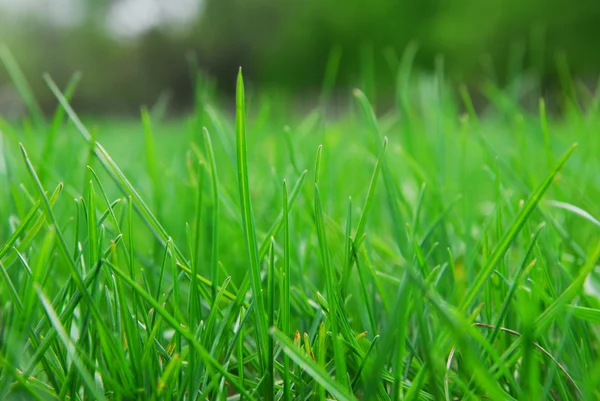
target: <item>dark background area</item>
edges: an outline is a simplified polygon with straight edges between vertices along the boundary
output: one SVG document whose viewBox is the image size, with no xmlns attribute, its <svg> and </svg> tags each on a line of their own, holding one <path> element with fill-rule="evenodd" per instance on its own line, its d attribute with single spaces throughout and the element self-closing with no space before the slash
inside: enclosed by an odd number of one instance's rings
<svg viewBox="0 0 600 401">
<path fill-rule="evenodd" d="M 526 76 L 550 91 L 559 87 L 567 74 L 595 86 L 600 66 L 600 1 L 594 0 L 447 0 L 394 1 L 388 0 L 163 0 L 56 0 L 0 0 L 0 41 L 6 43 L 24 71 L 43 109 L 51 110 L 56 102 L 42 79 L 42 72 L 49 72 L 60 85 L 64 86 L 75 70 L 84 73 L 74 101 L 81 112 L 117 114 L 137 113 L 141 104 L 153 105 L 160 97 L 169 97 L 169 112 L 185 112 L 193 102 L 195 70 L 201 71 L 201 82 L 213 82 L 220 94 L 232 95 L 237 68 L 243 65 L 245 77 L 255 85 L 297 97 L 318 96 L 329 59 L 334 55 L 341 56 L 335 86 L 342 90 L 356 86 L 365 87 L 374 96 L 385 98 L 393 92 L 400 57 L 409 42 L 418 44 L 414 69 L 425 73 L 433 71 L 437 57 L 443 55 L 445 74 L 452 83 L 464 83 L 476 88 L 489 79 L 505 87 L 516 78 Z M 4 114 L 19 113 L 17 99 L 4 68 L 0 68 L 0 109 Z"/>
</svg>

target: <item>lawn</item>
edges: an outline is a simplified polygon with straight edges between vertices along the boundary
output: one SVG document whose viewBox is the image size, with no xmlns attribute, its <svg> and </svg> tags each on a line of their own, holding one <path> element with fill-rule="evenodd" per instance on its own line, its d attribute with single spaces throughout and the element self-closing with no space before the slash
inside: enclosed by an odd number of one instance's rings
<svg viewBox="0 0 600 401">
<path fill-rule="evenodd" d="M 203 399 L 326 400 L 452 400 L 456 399 L 583 400 L 600 399 L 600 275 L 596 264 L 600 257 L 600 181 L 600 118 L 597 95 L 565 102 L 559 112 L 547 113 L 543 100 L 537 107 L 521 107 L 519 94 L 487 83 L 485 108 L 474 109 L 469 90 L 444 83 L 443 74 L 425 78 L 410 74 L 410 63 L 401 63 L 393 104 L 385 109 L 374 108 L 361 90 L 343 92 L 344 112 L 332 112 L 328 78 L 316 107 L 301 115 L 275 95 L 244 86 L 240 70 L 234 102 L 217 98 L 199 80 L 195 110 L 186 117 L 166 119 L 160 107 L 142 110 L 139 119 L 106 119 L 78 116 L 67 100 L 76 92 L 77 77 L 61 90 L 48 75 L 44 78 L 58 101 L 55 115 L 43 116 L 20 71 L 6 51 L 3 60 L 30 111 L 24 120 L 0 122 L 0 400 L 194 400 Z"/>
</svg>

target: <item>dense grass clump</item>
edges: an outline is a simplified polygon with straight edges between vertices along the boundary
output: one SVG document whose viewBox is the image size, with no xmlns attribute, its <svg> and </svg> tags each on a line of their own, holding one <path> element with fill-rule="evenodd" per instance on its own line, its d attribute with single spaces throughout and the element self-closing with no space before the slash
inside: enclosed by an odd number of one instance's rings
<svg viewBox="0 0 600 401">
<path fill-rule="evenodd" d="M 196 112 L 188 119 L 165 122 L 159 109 L 141 111 L 141 122 L 81 120 L 69 105 L 77 78 L 62 92 L 48 76 L 45 81 L 60 103 L 54 116 L 48 120 L 39 112 L 18 67 L 5 55 L 5 62 L 31 113 L 22 123 L 0 122 L 0 400 L 184 400 L 217 399 L 318 400 L 591 399 L 600 398 L 600 298 L 596 264 L 600 256 L 599 214 L 600 120 L 594 95 L 589 107 L 569 104 L 560 118 L 547 117 L 543 101 L 537 114 L 521 109 L 518 96 L 489 87 L 490 107 L 485 113 L 475 113 L 467 91 L 451 92 L 438 75 L 431 86 L 410 84 L 408 63 L 401 63 L 396 105 L 386 114 L 375 113 L 364 93 L 355 89 L 352 109 L 335 119 L 328 117 L 326 90 L 320 106 L 300 120 L 284 110 L 270 96 L 255 94 L 246 101 L 242 75 L 238 75 L 235 118 L 220 110 L 199 84 Z"/>
</svg>

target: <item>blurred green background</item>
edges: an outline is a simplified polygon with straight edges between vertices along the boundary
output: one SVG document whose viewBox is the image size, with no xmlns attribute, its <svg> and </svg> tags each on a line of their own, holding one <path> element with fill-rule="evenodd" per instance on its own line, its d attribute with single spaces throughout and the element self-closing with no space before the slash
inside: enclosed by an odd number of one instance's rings
<svg viewBox="0 0 600 401">
<path fill-rule="evenodd" d="M 194 101 L 194 71 L 201 70 L 204 82 L 212 81 L 220 94 L 231 94 L 237 68 L 243 66 L 245 75 L 252 84 L 303 99 L 318 95 L 329 60 L 340 61 L 335 87 L 343 91 L 358 85 L 380 101 L 392 95 L 399 59 L 409 43 L 418 45 L 414 68 L 424 73 L 434 71 L 437 59 L 451 82 L 479 87 L 488 79 L 506 87 L 518 79 L 550 93 L 558 92 L 566 76 L 574 76 L 584 85 L 595 86 L 600 65 L 598 42 L 600 35 L 600 0 L 422 0 L 416 1 L 361 0 L 0 0 L 0 41 L 7 44 L 25 72 L 43 109 L 51 110 L 56 102 L 40 76 L 47 71 L 63 86 L 74 71 L 81 71 L 84 77 L 73 102 L 82 113 L 137 114 L 140 104 L 151 105 L 161 99 L 169 99 L 169 112 L 186 112 Z M 4 115 L 17 115 L 23 110 L 4 70 L 0 67 L 0 109 Z"/>
</svg>

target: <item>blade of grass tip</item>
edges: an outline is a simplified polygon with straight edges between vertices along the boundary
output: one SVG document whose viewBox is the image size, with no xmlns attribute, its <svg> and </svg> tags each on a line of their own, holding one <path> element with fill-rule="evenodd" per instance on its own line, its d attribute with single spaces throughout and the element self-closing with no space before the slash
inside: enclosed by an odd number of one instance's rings
<svg viewBox="0 0 600 401">
<path fill-rule="evenodd" d="M 96 400 L 106 400 L 105 396 L 99 390 L 96 384 L 79 357 L 74 343 L 65 330 L 59 318 L 54 310 L 50 301 L 45 295 L 39 286 L 36 284 L 36 291 L 41 302 L 46 312 L 60 339 L 63 344 L 70 359 L 76 367 L 80 375 L 90 392 Z"/>
<path fill-rule="evenodd" d="M 568 211 L 581 217 L 598 227 L 600 227 L 600 221 L 593 216 L 588 212 L 583 209 L 571 204 L 554 200 L 549 200 L 544 202 L 544 203 L 554 207 L 563 209 Z"/>
<path fill-rule="evenodd" d="M 262 260 L 266 255 L 268 251 L 269 239 L 276 236 L 283 227 L 283 210 L 279 215 L 276 220 L 268 231 L 259 249 L 259 260 Z M 294 186 L 289 194 L 288 207 L 288 211 L 290 211 L 294 205 L 303 187 L 304 180 L 309 171 L 304 170 L 294 185 Z"/>
<path fill-rule="evenodd" d="M 524 191 L 529 191 L 529 187 L 525 182 L 520 175 L 515 173 L 514 169 L 510 166 L 502 159 L 498 159 L 494 148 L 485 136 L 481 134 L 479 120 L 474 107 L 473 103 L 466 86 L 462 85 L 459 90 L 461 98 L 468 113 L 469 119 L 473 126 L 475 132 L 479 134 L 475 138 L 480 144 L 485 152 L 486 156 L 491 160 L 495 160 L 499 163 L 503 170 L 507 172 L 510 177 L 519 188 Z"/>
<path fill-rule="evenodd" d="M 37 216 L 37 213 L 40 206 L 40 201 L 36 201 L 34 205 L 30 210 L 25 217 L 14 231 L 9 238 L 3 245 L 0 249 L 0 261 L 4 256 L 12 247 L 25 231 L 29 225 L 33 218 Z"/>
<path fill-rule="evenodd" d="M 129 269 L 130 276 L 135 280 L 136 274 L 135 264 L 134 245 L 134 230 L 133 207 L 133 202 L 131 197 L 129 197 L 127 207 L 127 220 L 128 228 L 127 243 L 129 250 L 126 254 L 127 258 L 127 265 Z M 138 298 L 134 295 L 132 298 L 132 306 L 134 315 L 137 316 L 140 309 L 138 307 Z"/>
<path fill-rule="evenodd" d="M 338 310 L 339 306 L 339 295 L 336 290 L 335 272 L 331 262 L 325 231 L 324 220 L 318 184 L 315 183 L 314 209 L 315 211 L 315 222 L 317 230 L 318 241 L 320 246 L 321 260 L 325 271 L 327 295 L 329 299 L 328 301 L 330 308 L 329 319 L 332 329 L 332 339 L 334 350 L 334 358 L 337 380 L 341 383 L 344 388 L 347 388 L 347 374 L 345 356 L 339 336 L 339 331 L 338 322 L 339 314 Z"/>
<path fill-rule="evenodd" d="M 235 345 L 235 341 L 224 334 L 234 331 L 233 328 L 246 295 L 250 280 L 247 272 L 240 286 L 244 291 L 237 291 L 237 295 L 235 300 L 224 315 L 218 327 L 217 334 L 213 340 L 213 347 L 211 351 L 214 355 L 218 355 L 217 351 L 223 347 L 227 347 L 223 360 L 227 362 L 234 351 Z M 216 299 L 216 305 L 219 305 L 222 291 L 224 296 L 226 292 L 223 286 L 231 284 L 230 276 L 229 275 L 220 289 Z M 221 317 L 222 313 L 219 309 L 212 308 L 217 312 L 217 317 Z"/>
<path fill-rule="evenodd" d="M 174 315 L 177 316 L 181 315 L 180 306 L 179 278 L 175 255 L 173 251 L 174 244 L 170 239 L 167 243 L 168 252 L 171 256 L 170 260 L 171 268 L 171 278 L 172 282 L 170 291 L 172 292 L 171 301 Z M 180 354 L 182 353 L 181 336 L 176 330 L 173 336 L 175 353 Z M 181 384 L 183 377 L 183 373 L 180 371 L 177 377 L 177 384 L 178 388 L 181 388 Z M 158 303 L 159 299 L 156 300 Z"/>
<path fill-rule="evenodd" d="M 216 323 L 217 319 L 221 312 L 218 307 L 212 307 L 207 320 L 206 327 L 203 334 L 203 340 L 206 348 L 208 349 L 212 344 L 211 353 L 213 355 L 215 355 L 216 347 L 219 342 L 221 333 L 215 335 L 214 330 Z M 228 276 L 224 281 L 219 290 L 217 294 L 216 301 L 215 305 L 219 305 L 219 303 L 222 299 L 224 295 L 226 289 L 231 281 L 231 276 Z"/>
<path fill-rule="evenodd" d="M 295 152 L 292 139 L 292 135 L 290 127 L 286 125 L 283 129 L 284 137 L 288 150 L 289 154 L 290 162 L 292 165 L 296 174 L 300 175 L 301 171 L 298 167 L 296 160 Z"/>
<path fill-rule="evenodd" d="M 577 318 L 584 320 L 597 325 L 600 325 L 600 309 L 571 305 L 568 307 L 573 311 L 573 315 Z"/>
<path fill-rule="evenodd" d="M 373 205 L 375 190 L 381 169 L 382 161 L 384 157 L 386 150 L 388 142 L 387 137 L 384 137 L 382 145 L 368 189 L 364 207 L 360 217 L 358 225 L 355 233 L 353 242 L 354 242 L 356 246 L 356 239 L 361 238 L 365 230 L 369 213 Z"/>
<path fill-rule="evenodd" d="M 213 300 L 215 296 L 216 298 L 218 277 L 218 258 L 219 236 L 219 221 L 220 205 L 219 188 L 216 161 L 214 155 L 212 143 L 208 130 L 205 127 L 203 130 L 209 165 L 212 183 L 213 206 L 212 215 L 212 241 L 211 264 L 211 273 L 210 278 L 212 282 Z"/>
<path fill-rule="evenodd" d="M 327 104 L 330 99 L 333 89 L 335 85 L 336 78 L 338 74 L 340 62 L 342 55 L 342 49 L 340 45 L 334 45 L 331 49 L 328 57 L 321 89 L 320 102 L 319 102 L 322 108 L 325 108 Z"/>
<path fill-rule="evenodd" d="M 373 339 L 359 367 L 351 384 L 352 391 L 356 391 L 356 387 L 360 379 L 366 365 L 380 337 L 378 334 Z"/>
<path fill-rule="evenodd" d="M 253 399 L 231 374 L 224 369 L 220 362 L 214 359 L 210 354 L 196 339 L 194 334 L 189 330 L 183 328 L 180 322 L 167 312 L 165 308 L 141 287 L 129 277 L 123 271 L 106 260 L 105 265 L 130 287 L 132 291 L 136 293 L 151 306 L 158 313 L 163 317 L 164 321 L 170 325 L 181 337 L 185 338 L 196 351 L 202 360 L 213 369 L 223 376 L 235 386 L 237 390 L 241 392 L 247 399 Z"/>
<path fill-rule="evenodd" d="M 542 131 L 547 160 L 548 164 L 548 168 L 552 168 L 554 164 L 554 157 L 552 151 L 547 118 L 545 101 L 542 97 L 539 100 L 539 113 L 540 123 Z"/>
<path fill-rule="evenodd" d="M 189 243 L 191 276 L 190 301 L 194 303 L 195 309 L 190 311 L 190 322 L 195 327 L 195 321 L 197 314 L 201 314 L 200 300 L 198 293 L 198 285 L 201 245 L 202 241 L 203 215 L 204 210 L 203 206 L 204 202 L 203 192 L 204 176 L 204 165 L 201 161 L 198 166 L 198 172 L 196 186 L 196 195 L 194 223 L 195 231 L 193 235 L 190 227 L 186 224 L 188 239 Z M 210 285 L 216 287 L 217 283 L 214 282 Z"/>
<path fill-rule="evenodd" d="M 171 360 L 167 365 L 157 384 L 156 391 L 156 396 L 161 396 L 164 392 L 169 390 L 172 387 L 171 378 L 177 375 L 177 374 L 181 368 L 182 364 L 181 358 L 179 354 L 175 354 Z"/>
<path fill-rule="evenodd" d="M 477 296 L 479 292 L 483 287 L 492 273 L 496 265 L 504 255 L 520 231 L 531 214 L 540 202 L 542 197 L 551 184 L 558 173 L 567 161 L 578 145 L 574 144 L 570 148 L 561 158 L 555 168 L 546 178 L 533 194 L 529 200 L 521 210 L 519 214 L 495 249 L 485 265 L 478 274 L 461 303 L 459 309 L 464 312 L 468 309 Z"/>
<path fill-rule="evenodd" d="M 88 250 L 90 259 L 89 263 L 91 268 L 93 269 L 99 261 L 98 248 L 98 233 L 96 209 L 95 192 L 93 182 L 89 180 L 88 195 L 87 221 L 88 229 Z"/>
<path fill-rule="evenodd" d="M 51 151 L 56 139 L 56 136 L 63 122 L 65 114 L 64 108 L 59 104 L 57 107 L 47 132 L 46 139 L 42 153 L 41 160 L 48 161 Z M 68 102 L 71 100 L 80 81 L 82 74 L 77 71 L 70 79 L 65 89 L 64 95 Z"/>
<path fill-rule="evenodd" d="M 42 111 L 28 82 L 14 57 L 7 46 L 3 44 L 4 45 L 0 45 L 0 58 L 23 101 L 27 107 L 36 125 L 43 126 L 45 122 Z"/>
<path fill-rule="evenodd" d="M 358 89 L 354 89 L 353 92 L 354 97 L 357 99 L 368 129 L 371 133 L 372 138 L 372 143 L 374 146 L 381 142 L 379 130 L 376 117 L 372 107 L 366 95 L 362 91 Z"/>
<path fill-rule="evenodd" d="M 479 132 L 479 119 L 472 100 L 466 85 L 462 84 L 459 88 L 459 93 L 462 101 L 466 109 L 469 120 L 469 122 L 473 123 L 475 130 Z"/>
<path fill-rule="evenodd" d="M 408 214 L 411 207 L 396 183 L 386 158 L 384 156 L 382 166 L 382 173 L 387 195 L 390 210 L 392 217 L 396 241 L 401 253 L 405 257 L 410 254 L 405 236 L 400 228 L 405 226 Z M 366 96 L 360 90 L 356 89 L 353 92 L 359 104 L 363 117 L 368 129 L 371 133 L 374 147 L 382 140 L 375 114 Z"/>
<path fill-rule="evenodd" d="M 406 118 L 408 123 L 410 124 L 410 115 L 411 117 L 409 94 L 409 84 L 415 57 L 419 47 L 418 43 L 415 41 L 410 41 L 406 47 L 402 55 L 398 69 L 396 83 L 396 97 L 397 105 L 403 114 L 403 117 Z M 412 135 L 408 135 L 409 138 Z"/>
<path fill-rule="evenodd" d="M 289 339 L 285 335 L 275 328 L 271 328 L 271 334 L 280 345 L 285 353 L 289 355 L 292 360 L 301 367 L 304 372 L 305 372 L 328 391 L 336 400 L 343 401 L 352 401 L 357 400 L 355 396 L 348 393 L 345 387 L 331 377 L 325 369 L 309 358 Z"/>
<path fill-rule="evenodd" d="M 107 211 L 110 215 L 118 234 L 122 234 L 119 222 L 114 211 L 116 204 L 121 202 L 121 199 L 118 199 L 111 203 L 109 200 L 108 196 L 100 178 L 92 167 L 88 165 L 87 167 L 97 184 L 100 189 L 101 193 L 106 204 L 108 208 Z M 98 224 L 102 223 L 103 219 L 102 218 L 98 220 Z"/>
<path fill-rule="evenodd" d="M 574 111 L 578 115 L 582 114 L 581 106 L 577 95 L 572 75 L 569 68 L 569 64 L 567 56 L 563 50 L 555 53 L 554 59 L 557 73 L 563 94 L 566 98 L 568 106 L 573 109 L 568 111 Z"/>
<path fill-rule="evenodd" d="M 141 110 L 141 116 L 144 138 L 147 171 L 152 184 L 152 198 L 154 208 L 159 214 L 160 210 L 161 191 L 160 184 L 161 180 L 159 179 L 157 163 L 156 148 L 152 127 L 150 114 L 144 106 Z"/>
<path fill-rule="evenodd" d="M 247 252 L 248 263 L 251 279 L 253 297 L 255 301 L 255 313 L 258 329 L 257 345 L 260 364 L 262 370 L 266 369 L 266 349 L 268 333 L 262 289 L 260 273 L 260 267 L 256 236 L 256 231 L 253 214 L 250 195 L 246 149 L 245 99 L 243 78 L 241 67 L 238 73 L 236 93 L 236 133 L 237 167 L 239 185 L 240 201 L 245 240 Z"/>
<path fill-rule="evenodd" d="M 13 301 L 20 310 L 24 310 L 23 304 L 19 296 L 19 294 L 6 269 L 0 260 L 0 272 L 9 290 L 9 294 Z"/>
<path fill-rule="evenodd" d="M 321 163 L 322 149 L 323 145 L 321 144 L 320 143 L 317 150 L 317 154 L 315 164 L 314 179 L 314 183 L 318 184 L 319 183 L 320 171 Z"/>
<path fill-rule="evenodd" d="M 161 298 L 162 284 L 164 280 L 164 276 L 168 258 L 169 254 L 169 247 L 171 242 L 171 238 L 167 241 L 167 245 L 164 248 L 163 255 L 159 277 L 157 285 L 156 294 L 156 299 L 158 302 Z M 153 326 L 156 318 L 154 314 L 153 321 Z"/>
<path fill-rule="evenodd" d="M 414 210 L 414 213 L 412 222 L 412 226 L 411 230 L 413 234 L 413 240 L 415 241 L 416 245 L 421 246 L 417 239 L 420 221 L 420 217 L 423 206 L 423 202 L 425 191 L 427 187 L 426 183 L 423 181 L 419 192 Z"/>
<path fill-rule="evenodd" d="M 55 245 L 55 229 L 49 226 L 48 231 L 45 235 L 41 245 L 38 249 L 37 257 L 33 261 L 31 268 L 32 274 L 28 281 L 22 294 L 24 302 L 24 315 L 21 319 L 27 326 L 31 326 L 31 321 L 34 305 L 35 297 L 33 285 L 43 283 L 42 275 L 49 270 L 46 264 L 51 255 Z"/>
<path fill-rule="evenodd" d="M 0 259 L 2 259 L 10 249 L 17 251 L 6 256 L 5 263 L 8 267 L 18 258 L 18 252 L 27 249 L 45 223 L 46 217 L 44 213 L 38 214 L 37 212 L 42 202 L 36 201 L 33 207 L 23 221 L 23 222 L 11 235 L 9 239 L 0 250 Z M 52 194 L 49 199 L 50 206 L 53 207 L 61 194 L 64 187 L 63 183 L 59 183 Z M 32 218 L 36 216 L 38 217 L 31 227 L 25 234 L 23 238 L 17 243 L 17 241 L 21 236 L 23 234 L 26 227 L 23 223 L 28 222 L 30 217 Z"/>
<path fill-rule="evenodd" d="M 290 239 L 289 216 L 289 208 L 287 187 L 287 183 L 284 179 L 283 184 L 283 224 L 284 240 L 283 273 L 283 284 L 282 291 L 283 295 L 282 306 L 282 323 L 281 327 L 283 332 L 286 336 L 290 336 L 291 328 L 290 317 L 291 313 L 290 296 L 290 276 L 291 272 L 290 265 Z M 292 397 L 290 385 L 291 381 L 290 374 L 290 364 L 289 357 L 286 353 L 284 356 L 284 369 L 283 373 L 284 387 L 283 391 L 285 400 L 290 401 Z"/>
</svg>

